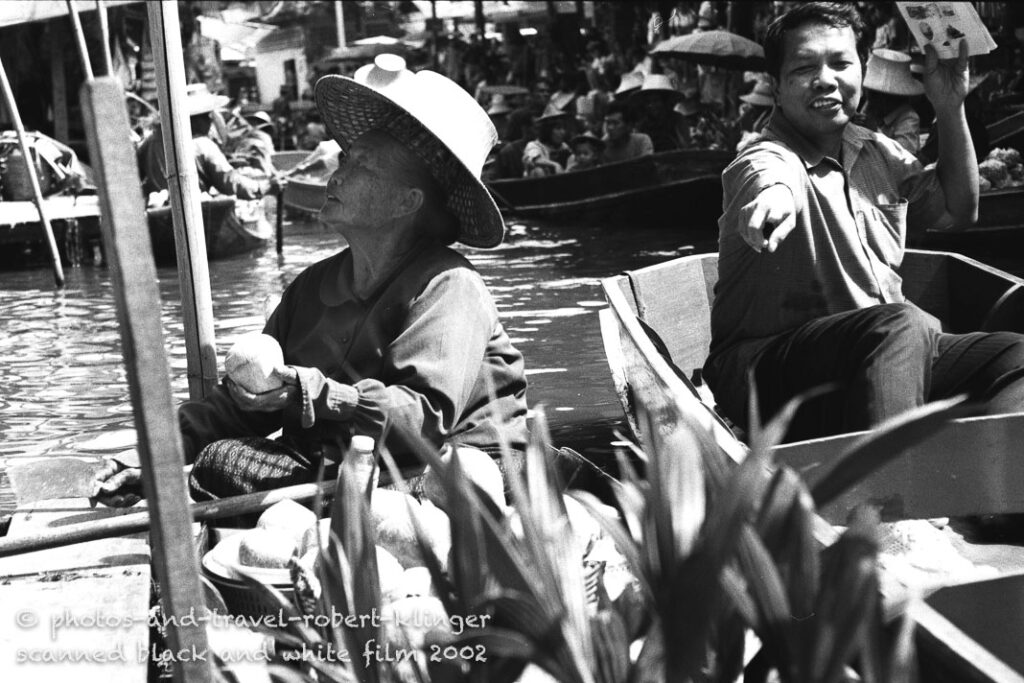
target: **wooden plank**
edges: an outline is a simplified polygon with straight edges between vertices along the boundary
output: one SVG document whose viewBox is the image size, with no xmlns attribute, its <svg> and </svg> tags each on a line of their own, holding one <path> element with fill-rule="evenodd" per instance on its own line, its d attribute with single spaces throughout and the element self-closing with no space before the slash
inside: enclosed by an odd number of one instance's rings
<svg viewBox="0 0 1024 683">
<path fill-rule="evenodd" d="M 0 677 L 4 680 L 73 680 L 79 683 L 144 683 L 148 677 L 149 643 L 148 617 L 151 587 L 149 543 L 146 535 L 101 540 L 0 559 L 0 600 L 9 619 L 0 620 Z M 22 509 L 14 516 L 7 538 L 17 538 L 55 530 L 75 521 L 120 515 L 124 512 L 107 508 L 90 508 L 86 498 L 44 500 Z M 107 627 L 89 626 L 88 618 L 101 620 Z M 66 658 L 61 662 L 45 662 L 44 658 Z"/>
<path fill-rule="evenodd" d="M 1024 413 L 956 420 L 926 440 L 908 449 L 903 456 L 882 468 L 818 513 L 834 524 L 845 524 L 849 513 L 858 504 L 868 502 L 879 506 L 885 519 L 914 519 L 1002 513 L 1024 512 L 1024 489 L 1018 485 L 1024 478 L 1024 460 L 1020 456 L 1020 444 L 1024 442 Z M 776 458 L 801 473 L 811 485 L 830 471 L 844 450 L 863 434 L 847 434 L 779 446 L 775 451 Z"/>
<path fill-rule="evenodd" d="M 99 197 L 93 195 L 83 195 L 78 197 L 62 196 L 55 196 L 47 197 L 44 201 L 47 211 L 47 215 L 54 220 L 73 218 L 84 218 L 99 217 L 100 213 Z M 34 202 L 28 201 L 3 201 L 0 205 L 0 226 L 38 223 L 39 215 Z"/>
<path fill-rule="evenodd" d="M 115 289 L 115 299 L 133 408 L 146 497 L 153 521 L 152 532 L 156 568 L 164 614 L 174 620 L 168 626 L 168 645 L 173 652 L 189 651 L 208 652 L 207 634 L 202 622 L 182 620 L 204 601 L 197 558 L 193 546 L 188 497 L 182 472 L 184 464 L 183 449 L 173 402 L 162 328 L 160 300 L 154 261 L 150 250 L 142 195 L 139 191 L 117 192 L 115 201 L 114 188 L 122 187 L 123 179 L 139 177 L 133 149 L 125 143 L 129 126 L 121 85 L 114 77 L 103 77 L 83 84 L 80 97 L 86 119 L 90 153 L 102 189 L 103 231 Z M 210 681 L 212 674 L 210 661 L 190 658 L 174 661 L 174 676 L 177 683 Z"/>
<path fill-rule="evenodd" d="M 198 173 L 194 157 L 185 88 L 185 72 L 176 3 L 160 2 L 146 5 L 157 75 L 158 97 L 170 204 L 174 218 L 175 237 L 185 339 L 189 395 L 191 399 L 199 399 L 212 392 L 219 380 L 217 363 L 205 233 L 202 219 Z"/>
</svg>

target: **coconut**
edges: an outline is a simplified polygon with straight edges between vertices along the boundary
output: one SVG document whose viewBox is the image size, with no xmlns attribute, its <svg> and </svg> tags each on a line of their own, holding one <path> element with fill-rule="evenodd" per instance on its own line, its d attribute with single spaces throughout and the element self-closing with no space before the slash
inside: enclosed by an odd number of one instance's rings
<svg viewBox="0 0 1024 683">
<path fill-rule="evenodd" d="M 317 527 L 319 526 L 320 541 L 324 550 L 327 550 L 331 529 L 330 531 L 331 518 L 322 518 L 315 524 L 310 525 L 303 534 L 298 546 L 300 554 L 305 554 L 317 548 Z"/>
<path fill-rule="evenodd" d="M 277 340 L 269 335 L 257 333 L 249 333 L 239 338 L 229 351 L 225 359 L 225 369 L 227 376 L 244 389 L 256 394 L 280 388 L 283 384 L 282 379 L 273 370 L 284 365 L 283 352 Z"/>
<path fill-rule="evenodd" d="M 422 528 L 427 531 L 429 522 L 420 517 L 422 510 L 419 502 L 411 496 L 401 492 L 384 489 L 379 489 L 374 492 L 371 502 L 371 515 L 377 535 L 377 544 L 391 552 L 399 561 L 403 568 L 424 565 L 423 559 L 420 551 L 412 515 L 416 515 Z"/>
<path fill-rule="evenodd" d="M 477 449 L 460 447 L 458 453 L 460 467 L 467 478 L 485 491 L 499 507 L 504 508 L 506 504 L 504 480 L 498 465 L 489 455 Z M 442 510 L 447 511 L 447 496 L 442 478 L 427 465 L 423 477 L 423 495 Z M 451 451 L 441 456 L 442 461 L 446 466 L 451 464 Z"/>
<path fill-rule="evenodd" d="M 396 599 L 400 598 L 418 596 L 432 596 L 437 597 L 437 593 L 433 583 L 429 568 L 422 566 L 420 567 L 412 567 L 404 570 L 399 590 Z"/>
<path fill-rule="evenodd" d="M 296 546 L 300 544 L 307 529 L 316 523 L 317 519 L 316 514 L 309 509 L 290 499 L 284 499 L 266 509 L 260 516 L 257 523 L 257 528 L 270 529 L 276 529 L 288 534 L 293 538 L 292 545 Z"/>
<path fill-rule="evenodd" d="M 396 648 L 422 648 L 426 644 L 446 642 L 453 634 L 451 625 L 443 604 L 439 598 L 426 596 L 415 596 L 402 598 L 384 606 L 381 613 L 384 641 Z"/>
<path fill-rule="evenodd" d="M 395 556 L 384 548 L 378 545 L 376 549 L 377 566 L 380 591 L 385 603 L 404 596 L 403 591 L 403 578 L 404 572 L 403 568 Z"/>
<path fill-rule="evenodd" d="M 279 529 L 256 528 L 245 531 L 240 542 L 238 560 L 241 565 L 253 567 L 276 568 L 288 568 L 290 558 L 296 550 L 296 545 L 291 534 Z"/>
</svg>

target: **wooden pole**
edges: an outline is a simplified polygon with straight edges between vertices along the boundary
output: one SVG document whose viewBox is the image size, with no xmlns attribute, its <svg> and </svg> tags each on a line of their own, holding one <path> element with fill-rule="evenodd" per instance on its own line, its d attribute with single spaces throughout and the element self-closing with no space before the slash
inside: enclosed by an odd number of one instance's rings
<svg viewBox="0 0 1024 683">
<path fill-rule="evenodd" d="M 65 61 L 67 29 L 62 21 L 51 20 L 48 24 L 50 35 L 50 54 L 51 90 L 53 101 L 54 127 L 54 137 L 62 142 L 66 143 L 70 140 L 67 94 L 66 66 Z"/>
<path fill-rule="evenodd" d="M 346 34 L 345 30 L 343 6 L 345 4 L 340 0 L 335 0 L 334 5 L 335 10 L 336 30 L 339 49 L 347 46 Z"/>
<path fill-rule="evenodd" d="M 98 18 L 99 18 L 101 36 L 102 40 L 102 54 L 106 71 L 106 75 L 110 76 L 114 75 L 113 70 L 112 58 L 110 48 L 110 38 L 108 18 L 106 7 L 103 0 L 96 0 Z"/>
<path fill-rule="evenodd" d="M 135 419 L 145 494 L 149 509 L 154 566 L 159 583 L 163 613 L 169 618 L 167 635 L 171 652 L 209 652 L 205 623 L 184 618 L 205 605 L 193 543 L 189 503 L 183 475 L 184 452 L 175 414 L 164 343 L 159 292 L 141 191 L 124 189 L 125 178 L 138 178 L 138 168 L 133 149 L 127 142 L 129 127 L 123 89 L 114 77 L 107 76 L 84 83 L 80 96 L 86 120 L 90 155 L 101 189 L 102 229 L 114 285 L 121 339 Z M 174 678 L 177 683 L 212 681 L 211 662 L 201 658 L 184 657 L 174 660 Z"/>
<path fill-rule="evenodd" d="M 200 194 L 185 93 L 185 75 L 177 6 L 175 2 L 146 2 L 157 77 L 158 96 L 170 202 L 174 226 L 178 273 L 181 290 L 187 361 L 187 371 L 190 399 L 202 398 L 213 390 L 218 380 L 212 306 L 204 229 L 201 211 Z"/>
<path fill-rule="evenodd" d="M 30 535 L 0 538 L 0 557 L 4 557 L 106 538 L 143 532 L 150 528 L 151 520 L 150 511 L 144 510 L 72 524 Z M 190 512 L 192 521 L 202 522 L 260 512 L 283 500 L 306 501 L 313 500 L 318 494 L 327 499 L 334 495 L 337 484 L 336 479 L 316 484 L 300 484 L 264 492 L 256 492 L 223 499 L 190 504 Z"/>
<path fill-rule="evenodd" d="M 33 194 L 33 199 L 36 206 L 45 236 L 53 267 L 55 282 L 58 288 L 63 287 L 65 281 L 60 256 L 39 183 L 34 158 L 28 145 L 25 131 L 11 86 L 4 65 L 0 59 L 0 83 L 7 108 L 9 112 L 18 137 L 19 143 L 25 162 Z"/>
<path fill-rule="evenodd" d="M 81 59 L 86 80 L 89 81 L 93 80 L 94 76 L 80 19 L 77 8 L 73 0 L 66 0 L 67 7 L 71 18 L 78 47 L 78 51 Z"/>
</svg>

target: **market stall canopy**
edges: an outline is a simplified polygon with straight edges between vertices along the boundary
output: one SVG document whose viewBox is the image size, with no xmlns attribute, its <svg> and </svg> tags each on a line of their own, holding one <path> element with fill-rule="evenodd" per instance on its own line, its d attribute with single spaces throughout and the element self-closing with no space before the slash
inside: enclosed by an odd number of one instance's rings
<svg viewBox="0 0 1024 683">
<path fill-rule="evenodd" d="M 0 28 L 15 25 L 44 20 L 68 15 L 68 6 L 66 0 L 34 0 L 30 2 L 23 0 L 0 0 Z M 95 0 L 73 0 L 79 13 L 83 13 L 96 11 L 97 7 Z M 106 0 L 105 4 L 108 9 L 117 6 L 131 4 L 141 4 L 140 0 Z"/>
<path fill-rule="evenodd" d="M 221 52 L 221 59 L 225 61 L 247 61 L 255 58 L 256 46 L 263 38 L 278 29 L 269 25 L 243 22 L 239 23 L 226 22 L 216 18 L 203 16 L 199 18 L 201 35 L 211 38 L 220 44 Z"/>
<path fill-rule="evenodd" d="M 514 21 L 521 19 L 547 16 L 549 3 L 520 0 L 510 0 L 503 2 L 483 2 L 483 11 L 486 20 L 495 23 Z M 436 15 L 438 19 L 460 19 L 473 20 L 475 16 L 475 2 L 448 1 L 442 0 L 436 2 L 413 0 L 413 5 L 427 18 L 434 16 L 432 5 L 436 5 Z M 573 1 L 557 1 L 553 3 L 556 14 L 573 14 L 577 12 L 577 3 Z"/>
<path fill-rule="evenodd" d="M 670 56 L 701 64 L 739 70 L 762 71 L 766 68 L 763 47 L 756 42 L 731 32 L 722 30 L 714 30 L 701 32 L 670 38 L 659 43 L 651 51 L 652 56 Z"/>
</svg>

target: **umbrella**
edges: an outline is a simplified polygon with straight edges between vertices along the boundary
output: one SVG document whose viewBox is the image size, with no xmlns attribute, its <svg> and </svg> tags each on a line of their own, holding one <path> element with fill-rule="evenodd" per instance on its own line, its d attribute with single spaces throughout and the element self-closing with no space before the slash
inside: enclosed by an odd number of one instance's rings
<svg viewBox="0 0 1024 683">
<path fill-rule="evenodd" d="M 481 93 L 487 95 L 495 95 L 499 94 L 508 97 L 508 96 L 525 95 L 529 93 L 529 89 L 523 86 L 508 84 L 495 84 L 491 85 L 486 85 L 481 88 Z"/>
<path fill-rule="evenodd" d="M 684 36 L 674 37 L 661 42 L 650 51 L 653 56 L 672 56 L 702 64 L 740 70 L 763 71 L 765 67 L 764 50 L 758 43 L 728 31 L 719 30 L 692 33 Z"/>
</svg>

